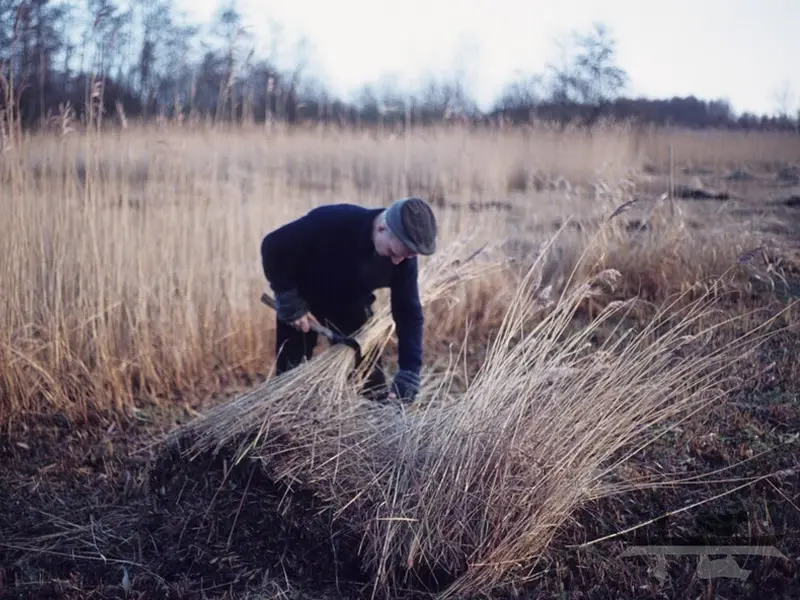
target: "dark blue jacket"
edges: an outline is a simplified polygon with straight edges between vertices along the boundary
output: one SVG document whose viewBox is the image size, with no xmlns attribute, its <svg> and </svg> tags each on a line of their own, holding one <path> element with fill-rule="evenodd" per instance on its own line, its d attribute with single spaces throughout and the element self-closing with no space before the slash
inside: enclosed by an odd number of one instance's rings
<svg viewBox="0 0 800 600">
<path fill-rule="evenodd" d="M 372 239 L 373 221 L 382 210 L 347 204 L 334 204 L 318 207 L 264 236 L 261 246 L 262 264 L 265 275 L 275 294 L 295 290 L 309 306 L 312 313 L 319 318 L 350 312 L 356 307 L 371 305 L 375 300 L 374 290 L 381 288 L 391 288 L 391 308 L 398 339 L 398 367 L 419 374 L 422 362 L 423 316 L 418 287 L 418 262 L 416 257 L 394 265 L 390 258 L 377 255 Z"/>
</svg>

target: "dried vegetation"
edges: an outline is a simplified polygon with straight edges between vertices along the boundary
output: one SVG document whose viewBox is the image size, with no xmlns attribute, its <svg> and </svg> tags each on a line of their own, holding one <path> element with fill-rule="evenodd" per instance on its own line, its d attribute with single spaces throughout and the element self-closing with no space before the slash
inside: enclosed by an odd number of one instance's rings
<svg viewBox="0 0 800 600">
<path fill-rule="evenodd" d="M 426 130 L 384 139 L 358 132 L 221 132 L 204 129 L 126 129 L 122 134 L 65 131 L 61 137 L 34 136 L 6 151 L 1 167 L 0 275 L 6 292 L 0 300 L 0 419 L 4 427 L 0 498 L 3 502 L 0 593 L 120 597 L 475 596 L 523 593 L 529 597 L 656 597 L 676 591 L 737 584 L 697 581 L 685 564 L 666 585 L 654 581 L 635 561 L 609 558 L 620 542 L 569 548 L 691 504 L 724 512 L 731 497 L 743 506 L 745 530 L 780 536 L 800 521 L 790 513 L 798 482 L 791 429 L 800 422 L 796 408 L 797 234 L 786 217 L 791 207 L 752 200 L 766 190 L 786 191 L 777 163 L 800 163 L 800 151 L 783 137 L 641 131 L 611 124 L 592 133 L 539 129 L 515 131 Z M 443 229 L 442 253 L 423 263 L 422 290 L 427 314 L 423 395 L 411 410 L 371 404 L 354 394 L 349 348 L 322 348 L 313 361 L 281 377 L 271 377 L 273 314 L 257 301 L 264 285 L 256 250 L 264 232 L 320 203 L 346 201 L 377 205 L 413 192 L 435 202 Z M 770 589 L 778 594 L 797 577 L 792 563 L 763 559 L 741 591 Z M 393 328 L 386 296 L 381 297 L 376 317 L 358 334 L 364 348 L 393 349 Z M 692 182 L 700 165 L 710 172 L 702 185 L 726 191 L 725 202 L 678 198 L 669 191 Z M 672 536 L 700 534 L 685 512 L 673 517 Z M 678 166 L 664 166 L 663 146 L 673 144 Z M 724 179 L 746 164 L 759 177 Z"/>
</svg>

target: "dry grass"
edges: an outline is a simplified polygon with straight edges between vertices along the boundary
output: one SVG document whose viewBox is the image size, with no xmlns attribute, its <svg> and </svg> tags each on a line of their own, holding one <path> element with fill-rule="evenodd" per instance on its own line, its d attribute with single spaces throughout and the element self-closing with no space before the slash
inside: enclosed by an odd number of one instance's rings
<svg viewBox="0 0 800 600">
<path fill-rule="evenodd" d="M 782 132 L 711 130 L 693 130 L 678 128 L 666 129 L 654 127 L 646 127 L 639 131 L 636 138 L 637 148 L 643 153 L 648 163 L 663 169 L 669 167 L 670 157 L 680 166 L 702 167 L 724 171 L 738 168 L 745 164 L 761 166 L 773 166 L 800 161 L 800 146 L 797 142 L 797 134 Z"/>
<path fill-rule="evenodd" d="M 417 407 L 408 413 L 371 406 L 354 392 L 344 378 L 352 367 L 352 352 L 336 348 L 294 372 L 272 380 L 172 432 L 159 470 L 172 473 L 183 468 L 173 463 L 223 452 L 231 471 L 257 469 L 265 478 L 293 488 L 293 493 L 311 492 L 321 503 L 320 511 L 333 513 L 332 536 L 355 536 L 373 591 L 390 598 L 397 590 L 432 584 L 439 597 L 467 597 L 494 592 L 496 586 L 524 583 L 558 529 L 586 502 L 646 485 L 648 481 L 625 482 L 618 473 L 629 458 L 698 412 L 722 399 L 737 382 L 731 374 L 761 343 L 776 333 L 770 322 L 714 345 L 718 333 L 746 315 L 727 320 L 714 319 L 716 300 L 708 291 L 686 304 L 676 298 L 661 307 L 644 328 L 626 328 L 599 345 L 591 339 L 636 302 L 611 303 L 588 327 L 575 331 L 571 325 L 576 312 L 587 296 L 603 295 L 620 273 L 606 270 L 553 303 L 542 299 L 542 253 L 526 277 L 520 281 L 489 355 L 465 392 L 453 391 L 454 368 L 427 381 Z M 449 261 L 439 257 L 434 274 L 425 273 L 422 282 L 426 302 L 440 296 L 454 283 Z M 366 351 L 385 342 L 391 333 L 391 317 L 384 311 L 358 335 Z"/>
<path fill-rule="evenodd" d="M 619 467 L 630 455 L 691 414 L 713 405 L 738 381 L 730 375 L 772 331 L 796 317 L 794 306 L 776 314 L 773 283 L 791 279 L 793 266 L 774 237 L 735 217 L 728 205 L 675 205 L 661 195 L 668 190 L 669 145 L 682 165 L 723 165 L 726 171 L 748 160 L 766 177 L 800 157 L 786 136 L 637 130 L 609 124 L 591 134 L 540 127 L 518 131 L 441 128 L 377 138 L 373 133 L 149 128 L 85 135 L 64 128 L 64 135 L 20 139 L 0 162 L 0 274 L 5 292 L 0 300 L 0 420 L 10 433 L 31 416 L 61 414 L 79 428 L 97 419 L 141 418 L 153 405 L 168 412 L 246 383 L 252 389 L 172 433 L 196 460 L 219 451 L 224 458 L 207 472 L 168 452 L 155 474 L 168 480 L 177 468 L 188 479 L 165 488 L 160 519 L 131 505 L 105 517 L 104 539 L 77 526 L 45 540 L 51 549 L 107 556 L 149 535 L 152 574 L 167 556 L 183 571 L 201 546 L 248 575 L 259 570 L 246 560 L 264 541 L 236 525 L 273 527 L 286 497 L 312 493 L 315 505 L 300 514 L 302 538 L 326 546 L 333 531 L 374 592 L 426 587 L 454 596 L 484 593 L 525 579 L 572 513 L 587 502 L 629 489 Z M 364 404 L 345 379 L 353 355 L 345 348 L 327 348 L 313 362 L 279 378 L 271 378 L 274 314 L 257 301 L 265 286 L 258 249 L 265 232 L 319 204 L 344 201 L 379 206 L 406 194 L 420 194 L 435 203 L 443 232 L 442 253 L 422 262 L 427 325 L 424 388 L 417 409 L 406 412 Z M 376 319 L 361 332 L 362 345 L 392 347 L 392 324 L 383 295 Z M 265 497 L 225 496 L 224 485 L 246 493 L 252 483 Z M 486 243 L 489 260 L 464 258 Z M 754 304 L 770 306 L 767 316 L 746 312 Z M 190 551 L 179 546 L 184 534 L 194 536 Z M 145 563 L 140 547 L 126 550 Z M 754 260 L 763 246 L 767 265 Z"/>
<path fill-rule="evenodd" d="M 92 135 L 33 136 L 5 154 L 1 167 L 3 220 L 0 224 L 0 271 L 5 292 L 0 303 L 0 362 L 3 366 L 2 422 L 28 411 L 55 410 L 84 419 L 97 410 L 129 415 L 134 402 L 170 401 L 220 388 L 237 377 L 262 378 L 270 365 L 272 315 L 256 302 L 264 283 L 257 252 L 261 237 L 270 229 L 321 203 L 346 201 L 378 206 L 404 194 L 419 193 L 438 203 L 445 243 L 469 232 L 477 244 L 484 240 L 522 241 L 521 255 L 552 233 L 553 221 L 571 216 L 595 222 L 637 193 L 634 177 L 647 157 L 633 133 L 622 126 L 596 132 L 590 139 L 578 132 L 543 129 L 512 132 L 450 129 L 415 132 L 408 137 L 375 138 L 367 134 L 298 132 L 267 135 L 258 129 L 240 132 L 147 128 Z M 621 224 L 603 244 L 596 268 L 618 268 L 634 288 L 648 288 L 646 295 L 656 299 L 727 267 L 739 254 L 763 241 L 744 234 L 720 244 L 719 232 L 687 232 L 683 220 L 672 217 L 634 243 Z M 588 229 L 562 240 L 549 276 L 568 274 L 586 243 Z M 736 161 L 751 144 L 746 139 L 723 147 Z M 698 156 L 707 153 L 706 134 L 692 134 L 695 146 Z M 763 144 L 782 154 L 786 144 L 765 134 Z M 454 332 L 467 315 L 447 312 Z M 663 148 L 650 137 L 648 148 Z"/>
</svg>

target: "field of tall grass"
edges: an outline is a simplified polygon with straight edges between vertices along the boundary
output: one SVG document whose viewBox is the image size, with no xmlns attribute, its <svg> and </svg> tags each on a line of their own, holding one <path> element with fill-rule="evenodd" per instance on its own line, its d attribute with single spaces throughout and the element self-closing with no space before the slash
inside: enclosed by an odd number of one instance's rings
<svg viewBox="0 0 800 600">
<path fill-rule="evenodd" d="M 0 358 L 3 394 L 0 415 L 4 423 L 28 411 L 55 410 L 86 417 L 93 409 L 128 411 L 136 400 L 163 401 L 219 387 L 237 377 L 264 377 L 271 363 L 273 316 L 257 299 L 265 286 L 257 252 L 263 234 L 322 202 L 352 202 L 379 207 L 402 195 L 419 194 L 438 205 L 444 243 L 469 236 L 476 248 L 485 241 L 506 240 L 523 257 L 568 217 L 584 222 L 605 216 L 640 192 L 661 195 L 665 186 L 636 178 L 646 163 L 668 168 L 670 144 L 680 161 L 734 167 L 742 161 L 796 160 L 796 140 L 768 134 L 640 132 L 619 126 L 596 131 L 592 136 L 543 128 L 520 132 L 437 129 L 378 139 L 365 133 L 304 131 L 268 135 L 261 130 L 229 131 L 141 128 L 99 134 L 33 135 L 5 153 L 0 165 L 2 220 L 0 224 L 0 268 L 4 292 L 0 301 Z M 756 242 L 743 230 L 714 235 L 714 247 L 706 246 L 702 234 L 688 235 L 675 219 L 642 241 L 610 229 L 591 259 L 600 268 L 615 267 L 631 282 L 655 298 L 725 268 Z M 569 231 L 560 243 L 549 277 L 569 274 L 592 232 Z M 448 310 L 449 326 L 460 327 L 467 315 Z M 429 321 L 442 327 L 439 316 L 429 315 Z M 504 297 L 492 282 L 492 297 Z"/>
<path fill-rule="evenodd" d="M 77 426 L 132 418 L 154 407 L 183 406 L 246 384 L 255 390 L 189 426 L 198 452 L 247 441 L 245 452 L 276 481 L 307 486 L 357 536 L 375 587 L 411 585 L 398 572 L 448 572 L 453 595 L 483 593 L 529 567 L 578 505 L 634 486 L 618 476 L 626 459 L 680 421 L 718 401 L 733 383 L 730 370 L 764 339 L 761 325 L 791 324 L 794 312 L 749 315 L 763 282 L 751 260 L 766 243 L 763 231 L 719 208 L 693 207 L 669 195 L 689 169 L 711 172 L 708 185 L 721 185 L 742 166 L 768 173 L 800 160 L 797 137 L 768 133 L 670 131 L 611 124 L 589 132 L 540 126 L 516 130 L 439 127 L 388 135 L 331 129 L 286 131 L 138 126 L 107 132 L 41 133 L 22 138 L 1 157 L 0 196 L 0 421 L 9 433 L 31 416 L 61 415 Z M 258 249 L 266 232 L 320 204 L 346 201 L 377 207 L 413 193 L 433 203 L 441 229 L 440 255 L 421 261 L 427 282 L 425 383 L 417 412 L 402 422 L 369 416 L 337 379 L 351 358 L 343 348 L 272 384 L 274 314 L 258 301 L 266 287 Z M 465 267 L 453 259 L 481 248 L 496 267 L 454 282 L 447 277 Z M 391 346 L 391 327 L 385 312 L 364 343 Z M 711 342 L 725 328 L 725 343 Z"/>
</svg>

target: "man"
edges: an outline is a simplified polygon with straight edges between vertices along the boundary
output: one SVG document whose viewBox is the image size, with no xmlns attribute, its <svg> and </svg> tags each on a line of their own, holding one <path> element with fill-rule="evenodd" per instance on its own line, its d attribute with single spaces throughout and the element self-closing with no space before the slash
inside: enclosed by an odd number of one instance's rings
<svg viewBox="0 0 800 600">
<path fill-rule="evenodd" d="M 336 204 L 319 207 L 266 235 L 261 244 L 262 267 L 274 294 L 277 307 L 276 372 L 282 373 L 311 358 L 318 336 L 309 327 L 310 320 L 316 320 L 345 335 L 353 335 L 372 314 L 371 307 L 376 298 L 373 292 L 380 288 L 390 288 L 391 312 L 396 325 L 399 369 L 388 391 L 380 357 L 370 357 L 374 364 L 364 391 L 367 395 L 381 397 L 391 393 L 405 402 L 413 402 L 419 390 L 422 361 L 423 316 L 418 287 L 418 255 L 432 255 L 436 250 L 437 221 L 430 206 L 421 198 L 411 197 L 395 201 L 387 208 L 367 208 L 349 204 Z"/>
</svg>

